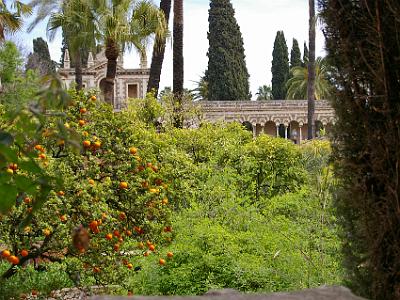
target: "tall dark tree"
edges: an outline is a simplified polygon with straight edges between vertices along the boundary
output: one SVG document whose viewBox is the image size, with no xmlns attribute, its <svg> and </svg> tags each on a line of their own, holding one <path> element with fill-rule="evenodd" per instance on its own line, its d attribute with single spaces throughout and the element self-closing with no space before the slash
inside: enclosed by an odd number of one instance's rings
<svg viewBox="0 0 400 300">
<path fill-rule="evenodd" d="M 285 99 L 286 95 L 286 83 L 289 77 L 289 70 L 288 49 L 284 35 L 284 31 L 278 31 L 276 35 L 272 56 L 273 56 L 272 65 L 272 92 L 274 100 L 280 100 Z"/>
<path fill-rule="evenodd" d="M 336 95 L 332 101 L 337 117 L 334 133 L 334 156 L 336 160 L 336 173 L 341 183 L 335 201 L 342 225 L 344 262 L 348 270 L 346 280 L 352 289 L 366 298 L 383 300 L 400 299 L 400 186 L 399 182 L 400 150 L 400 43 L 400 2 L 391 0 L 320 0 L 321 16 L 325 23 L 326 46 L 331 64 L 336 67 L 335 77 Z"/>
<path fill-rule="evenodd" d="M 182 111 L 184 88 L 184 68 L 183 45 L 183 28 L 184 24 L 183 7 L 183 0 L 174 0 L 174 8 L 173 31 L 173 93 L 176 100 L 177 105 L 175 108 L 174 126 L 178 128 L 182 128 L 183 126 L 182 114 L 180 112 Z"/>
<path fill-rule="evenodd" d="M 56 71 L 56 63 L 51 60 L 49 49 L 46 41 L 39 37 L 39 38 L 33 40 L 33 53 L 29 54 L 28 59 L 26 66 L 27 71 L 29 69 L 37 70 L 41 76 L 53 73 Z"/>
<path fill-rule="evenodd" d="M 315 46 L 316 40 L 315 7 L 315 0 L 309 0 L 309 49 L 308 72 L 307 92 L 308 98 L 308 113 L 307 117 L 308 121 L 307 123 L 308 129 L 308 140 L 313 139 L 315 132 L 315 86 L 315 79 L 316 75 L 315 64 Z"/>
<path fill-rule="evenodd" d="M 302 62 L 301 57 L 301 53 L 298 42 L 296 39 L 293 39 L 292 50 L 291 48 L 290 59 L 290 69 L 293 69 L 291 68 L 296 67 L 301 66 Z"/>
<path fill-rule="evenodd" d="M 308 66 L 309 56 L 309 50 L 307 46 L 307 44 L 308 43 L 304 42 L 303 53 L 303 67 L 307 67 Z"/>
<path fill-rule="evenodd" d="M 178 98 L 183 95 L 184 77 L 184 68 L 183 45 L 183 27 L 184 23 L 183 16 L 183 0 L 174 0 L 174 9 L 173 32 L 173 92 Z"/>
<path fill-rule="evenodd" d="M 147 91 L 148 92 L 154 91 L 156 98 L 158 93 L 161 74 L 162 66 L 164 60 L 166 43 L 166 38 L 164 37 L 159 43 L 155 43 L 153 49 L 152 60 L 150 70 L 150 75 L 148 84 Z M 160 10 L 162 10 L 165 16 L 166 24 L 170 23 L 169 22 L 171 7 L 171 0 L 160 0 Z"/>
<path fill-rule="evenodd" d="M 209 12 L 209 31 L 208 35 L 209 45 L 208 56 L 209 60 L 206 75 L 208 83 L 208 100 L 249 100 L 251 96 L 249 90 L 249 74 L 246 66 L 243 41 L 239 26 L 236 21 L 234 8 L 229 0 L 211 0 Z"/>
</svg>

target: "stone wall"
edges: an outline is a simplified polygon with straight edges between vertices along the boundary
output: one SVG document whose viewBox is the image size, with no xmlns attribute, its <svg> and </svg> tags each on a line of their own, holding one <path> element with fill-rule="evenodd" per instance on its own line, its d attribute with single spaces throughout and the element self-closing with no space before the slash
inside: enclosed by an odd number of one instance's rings
<svg viewBox="0 0 400 300">
<path fill-rule="evenodd" d="M 169 297 L 163 296 L 155 297 L 143 297 L 139 296 L 129 297 L 108 297 L 104 296 L 92 297 L 91 300 L 127 300 L 131 299 L 140 300 L 363 300 L 363 299 L 352 294 L 347 288 L 341 287 L 321 287 L 321 288 L 305 290 L 296 292 L 288 293 L 257 294 L 245 294 L 239 293 L 233 290 L 227 290 L 211 291 L 203 296 L 187 296 Z"/>
</svg>

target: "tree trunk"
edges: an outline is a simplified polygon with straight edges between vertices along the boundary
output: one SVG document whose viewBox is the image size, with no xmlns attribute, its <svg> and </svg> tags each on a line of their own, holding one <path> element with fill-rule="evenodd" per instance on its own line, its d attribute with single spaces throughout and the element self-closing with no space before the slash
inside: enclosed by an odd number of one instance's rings
<svg viewBox="0 0 400 300">
<path fill-rule="evenodd" d="M 315 46 L 316 40 L 315 17 L 315 0 L 309 0 L 309 51 L 308 74 L 308 85 L 307 89 L 308 97 L 308 140 L 313 139 L 315 132 L 315 71 Z"/>
<path fill-rule="evenodd" d="M 181 128 L 183 124 L 181 113 L 181 109 L 183 96 L 184 74 L 184 68 L 183 45 L 183 0 L 174 0 L 174 16 L 173 39 L 173 90 L 174 96 L 177 100 L 177 106 L 175 110 L 175 127 Z"/>
<path fill-rule="evenodd" d="M 76 90 L 79 91 L 83 88 L 82 71 L 81 54 L 79 49 L 78 49 L 75 54 L 75 74 Z"/>
<path fill-rule="evenodd" d="M 150 76 L 147 89 L 147 92 L 151 92 L 153 89 L 156 98 L 158 95 L 159 86 L 162 66 L 164 59 L 166 43 L 166 38 L 163 38 L 159 44 L 155 44 L 153 48 L 152 60 L 150 70 Z M 171 0 L 160 0 L 160 9 L 164 12 L 165 18 L 167 25 L 169 22 L 170 13 L 171 7 Z"/>
<path fill-rule="evenodd" d="M 110 104 L 114 105 L 114 84 L 116 75 L 117 67 L 117 61 L 119 54 L 119 47 L 117 43 L 111 39 L 106 40 L 106 46 L 105 55 L 107 59 L 107 64 L 106 77 L 104 87 L 104 93 L 105 101 Z"/>
</svg>

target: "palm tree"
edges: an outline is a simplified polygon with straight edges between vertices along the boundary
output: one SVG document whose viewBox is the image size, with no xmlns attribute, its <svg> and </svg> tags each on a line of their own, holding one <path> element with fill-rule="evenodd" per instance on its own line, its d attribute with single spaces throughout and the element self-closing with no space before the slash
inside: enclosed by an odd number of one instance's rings
<svg viewBox="0 0 400 300">
<path fill-rule="evenodd" d="M 155 36 L 156 40 L 161 40 L 167 34 L 167 27 L 163 13 L 157 7 L 145 0 L 136 1 L 132 0 L 91 0 L 97 3 L 97 11 L 99 18 L 99 25 L 102 36 L 102 40 L 105 46 L 105 55 L 107 59 L 107 68 L 104 88 L 105 100 L 109 103 L 113 103 L 114 87 L 114 81 L 116 76 L 117 66 L 117 59 L 126 48 L 134 47 L 142 56 L 146 54 L 146 48 L 151 36 Z"/>
<path fill-rule="evenodd" d="M 273 96 L 272 94 L 272 90 L 271 86 L 265 85 L 258 87 L 258 92 L 256 93 L 257 97 L 257 100 L 272 100 Z"/>
<path fill-rule="evenodd" d="M 195 82 L 197 85 L 197 87 L 190 91 L 193 96 L 193 99 L 196 100 L 200 100 L 205 101 L 203 100 L 208 100 L 208 82 L 205 74 L 204 76 L 201 76 L 199 81 Z"/>
<path fill-rule="evenodd" d="M 183 0 L 174 0 L 174 18 L 173 25 L 174 23 L 173 32 L 173 91 L 174 95 L 177 99 L 178 107 L 177 105 L 177 110 L 181 109 L 184 82 L 184 68 L 183 45 L 183 27 L 184 23 L 183 16 Z M 179 113 L 176 114 L 175 126 L 179 128 L 183 126 L 182 122 L 179 118 Z"/>
<path fill-rule="evenodd" d="M 153 49 L 152 60 L 150 70 L 150 76 L 148 84 L 147 91 L 148 92 L 154 91 L 154 96 L 157 97 L 158 93 L 159 85 L 161 74 L 162 66 L 164 59 L 166 43 L 166 38 L 163 38 L 159 43 L 155 43 Z M 163 12 L 165 17 L 165 21 L 168 27 L 171 8 L 171 4 L 172 0 L 160 0 L 160 8 Z"/>
<path fill-rule="evenodd" d="M 11 8 L 12 10 L 9 9 L 5 0 L 0 0 L 0 42 L 5 40 L 5 36 L 6 32 L 13 33 L 21 29 L 23 21 L 21 17 L 30 15 L 32 11 L 31 6 L 25 4 L 20 1 L 12 1 Z"/>
<path fill-rule="evenodd" d="M 314 137 L 315 117 L 315 56 L 316 31 L 315 4 L 315 0 L 309 0 L 309 50 L 308 73 L 307 91 L 308 99 L 308 139 L 312 139 Z"/>
<path fill-rule="evenodd" d="M 308 68 L 306 67 L 298 66 L 291 69 L 292 78 L 288 80 L 286 85 L 288 89 L 286 99 L 308 99 Z M 315 64 L 315 80 L 314 99 L 318 100 L 322 99 L 326 99 L 331 95 L 332 86 L 329 80 L 329 70 L 330 66 L 325 58 L 317 57 Z"/>
<path fill-rule="evenodd" d="M 82 49 L 89 49 L 95 52 L 96 46 L 96 41 L 99 34 L 96 27 L 96 17 L 94 13 L 93 7 L 91 7 L 92 2 L 83 0 L 70 0 L 64 3 L 62 12 L 52 13 L 49 19 L 47 27 L 50 41 L 54 39 L 56 31 L 61 27 L 68 42 L 68 48 L 74 59 L 76 89 L 81 90 L 83 85 L 82 78 L 82 62 L 81 53 Z"/>
</svg>

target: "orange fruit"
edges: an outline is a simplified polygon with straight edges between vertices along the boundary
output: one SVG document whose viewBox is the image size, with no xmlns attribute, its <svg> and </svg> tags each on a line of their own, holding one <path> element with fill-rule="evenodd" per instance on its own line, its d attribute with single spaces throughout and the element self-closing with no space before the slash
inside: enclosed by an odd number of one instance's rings
<svg viewBox="0 0 400 300">
<path fill-rule="evenodd" d="M 172 258 L 174 254 L 172 252 L 168 252 L 167 255 L 167 257 Z"/>
<path fill-rule="evenodd" d="M 120 247 L 120 245 L 119 244 L 115 244 L 113 248 L 115 252 L 116 251 L 119 251 Z"/>
<path fill-rule="evenodd" d="M 108 240 L 111 240 L 113 237 L 114 236 L 110 233 L 109 233 L 104 237 Z"/>
<path fill-rule="evenodd" d="M 127 236 L 131 236 L 132 234 L 133 233 L 129 230 L 127 230 L 126 233 Z"/>
<path fill-rule="evenodd" d="M 144 252 L 143 256 L 144 255 L 146 257 L 148 257 L 150 253 L 148 251 Z"/>
<path fill-rule="evenodd" d="M 42 146 L 38 144 L 37 146 L 36 144 L 34 148 L 38 151 L 42 151 L 41 152 L 44 150 L 43 146 Z"/>
<path fill-rule="evenodd" d="M 169 202 L 168 198 L 164 198 L 162 201 L 163 206 L 164 205 L 167 205 Z"/>
<path fill-rule="evenodd" d="M 64 196 L 65 194 L 65 192 L 64 191 L 60 191 L 56 194 L 58 194 L 58 196 Z"/>
<path fill-rule="evenodd" d="M 150 246 L 149 244 L 149 250 L 151 251 L 155 251 L 155 247 L 152 243 Z"/>
<path fill-rule="evenodd" d="M 85 125 L 86 123 L 86 121 L 84 120 L 79 120 L 78 123 L 80 127 L 81 125 L 81 127 Z"/>
<path fill-rule="evenodd" d="M 120 237 L 120 234 L 118 230 L 114 230 L 113 234 L 115 235 L 113 236 Z"/>
<path fill-rule="evenodd" d="M 83 145 L 85 148 L 89 148 L 91 146 L 91 142 L 89 140 L 85 140 L 84 142 L 83 140 Z"/>
<path fill-rule="evenodd" d="M 25 197 L 23 201 L 24 201 L 25 204 L 30 204 L 31 202 L 31 198 L 27 197 Z"/>
<path fill-rule="evenodd" d="M 100 141 L 96 141 L 95 143 L 94 141 L 94 147 L 95 149 L 99 149 L 101 146 L 101 142 Z"/>
<path fill-rule="evenodd" d="M 166 263 L 166 261 L 164 259 L 160 258 L 159 261 L 160 266 L 161 265 L 165 265 Z"/>
<path fill-rule="evenodd" d="M 21 256 L 24 257 L 28 256 L 29 252 L 25 249 L 24 249 L 22 250 L 21 251 Z"/>
<path fill-rule="evenodd" d="M 13 255 L 9 256 L 7 260 L 14 265 L 20 264 L 19 263 L 19 258 Z"/>
<path fill-rule="evenodd" d="M 92 95 L 90 99 L 93 101 L 93 102 L 97 100 L 97 99 L 96 95 Z"/>
<path fill-rule="evenodd" d="M 99 267 L 94 267 L 93 270 L 94 273 L 100 273 L 100 271 L 101 271 Z"/>
<path fill-rule="evenodd" d="M 128 264 L 127 265 L 128 269 L 132 269 L 133 267 L 134 266 L 130 263 Z"/>
<path fill-rule="evenodd" d="M 46 229 L 43 230 L 43 233 L 46 237 L 50 235 L 51 233 L 51 231 L 50 230 L 46 228 Z"/>
<path fill-rule="evenodd" d="M 3 250 L 1 255 L 2 255 L 3 258 L 7 258 L 11 256 L 11 254 L 9 250 Z"/>
<path fill-rule="evenodd" d="M 85 114 L 87 111 L 87 109 L 85 108 L 80 108 L 80 112 L 81 114 Z"/>
<path fill-rule="evenodd" d="M 171 226 L 168 226 L 164 227 L 164 232 L 172 232 L 172 227 Z"/>
<path fill-rule="evenodd" d="M 66 222 L 67 220 L 67 216 L 65 215 L 61 215 L 60 218 L 61 222 Z"/>
<path fill-rule="evenodd" d="M 13 171 L 17 171 L 18 167 L 18 165 L 14 163 L 13 163 L 9 165 L 9 168 L 13 170 Z"/>
<path fill-rule="evenodd" d="M 119 187 L 121 189 L 127 189 L 128 187 L 128 183 L 126 182 L 120 182 Z"/>
<path fill-rule="evenodd" d="M 95 183 L 96 182 L 92 179 L 89 179 L 88 182 L 90 185 L 94 185 Z"/>
<path fill-rule="evenodd" d="M 130 154 L 135 155 L 137 152 L 137 148 L 133 147 L 132 146 L 129 150 L 130 152 Z"/>
<path fill-rule="evenodd" d="M 61 146 L 65 145 L 65 141 L 63 140 L 59 140 L 58 142 L 57 140 L 57 145 L 60 146 Z"/>
</svg>

